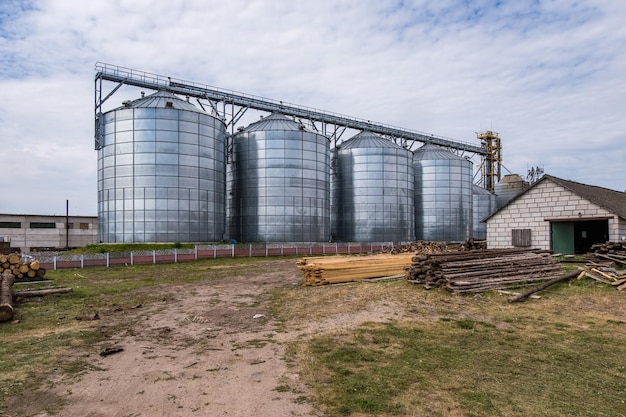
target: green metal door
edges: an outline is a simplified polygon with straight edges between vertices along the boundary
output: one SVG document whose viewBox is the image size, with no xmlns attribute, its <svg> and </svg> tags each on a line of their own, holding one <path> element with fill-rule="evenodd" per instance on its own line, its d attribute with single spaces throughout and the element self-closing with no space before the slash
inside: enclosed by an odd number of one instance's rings
<svg viewBox="0 0 626 417">
<path fill-rule="evenodd" d="M 575 254 L 574 235 L 574 222 L 555 222 L 551 223 L 552 241 L 552 249 L 555 254 L 558 253 L 565 255 L 571 255 Z"/>
</svg>

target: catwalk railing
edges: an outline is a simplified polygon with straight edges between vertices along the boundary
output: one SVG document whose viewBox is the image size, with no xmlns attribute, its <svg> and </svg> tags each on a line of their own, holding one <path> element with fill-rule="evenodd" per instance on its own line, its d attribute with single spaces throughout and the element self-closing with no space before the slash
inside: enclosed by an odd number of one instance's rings
<svg viewBox="0 0 626 417">
<path fill-rule="evenodd" d="M 201 259 L 220 258 L 253 257 L 298 256 L 311 256 L 341 254 L 350 254 L 388 250 L 393 248 L 394 243 L 390 242 L 376 243 L 343 243 L 297 244 L 231 244 L 209 245 L 197 245 L 192 249 L 147 250 L 124 252 L 113 252 L 90 254 L 40 254 L 36 256 L 42 267 L 51 270 L 70 268 L 105 267 L 186 262 Z"/>
</svg>

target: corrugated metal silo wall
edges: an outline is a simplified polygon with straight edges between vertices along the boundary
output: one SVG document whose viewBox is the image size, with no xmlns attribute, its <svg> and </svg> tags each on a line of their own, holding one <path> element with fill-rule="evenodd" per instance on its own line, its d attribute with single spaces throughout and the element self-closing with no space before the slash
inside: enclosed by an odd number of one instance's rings
<svg viewBox="0 0 626 417">
<path fill-rule="evenodd" d="M 98 194 L 99 240 L 103 242 L 209 242 L 222 240 L 225 232 L 225 125 L 219 120 L 206 114 L 184 110 L 163 108 L 129 108 L 111 111 L 103 115 L 104 145 L 98 152 Z"/>
<path fill-rule="evenodd" d="M 472 165 L 470 161 L 459 159 L 426 160 L 414 159 L 415 179 L 415 213 L 416 239 L 429 241 L 458 242 L 466 241 L 470 238 L 472 229 Z"/>
<path fill-rule="evenodd" d="M 487 236 L 487 227 L 486 223 L 480 221 L 496 210 L 496 195 L 478 186 L 474 185 L 473 188 L 473 233 L 472 237 L 475 239 L 485 240 Z"/>
<path fill-rule="evenodd" d="M 494 187 L 494 191 L 496 195 L 496 200 L 497 208 L 501 208 L 520 193 L 525 190 L 526 186 L 523 180 L 520 179 L 519 181 L 502 181 L 497 183 Z"/>
<path fill-rule="evenodd" d="M 336 153 L 335 167 L 336 171 L 333 198 L 333 221 L 336 225 L 334 230 L 335 238 L 342 241 L 361 242 L 398 242 L 414 240 L 414 210 L 413 197 L 414 189 L 412 159 L 412 153 L 407 149 L 391 147 L 365 147 L 359 148 L 339 149 Z"/>
<path fill-rule="evenodd" d="M 329 140 L 324 136 L 303 130 L 241 131 L 233 136 L 233 154 L 232 181 L 230 188 L 232 209 L 230 214 L 231 236 L 240 241 L 253 242 L 324 242 L 330 238 L 330 159 Z"/>
</svg>

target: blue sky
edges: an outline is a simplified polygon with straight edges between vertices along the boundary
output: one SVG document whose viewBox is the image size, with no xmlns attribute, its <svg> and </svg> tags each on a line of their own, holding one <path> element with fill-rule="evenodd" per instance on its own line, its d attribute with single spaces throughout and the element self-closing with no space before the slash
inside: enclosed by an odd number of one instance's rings
<svg viewBox="0 0 626 417">
<path fill-rule="evenodd" d="M 100 2 L 76 2 L 72 0 L 0 1 L 0 187 L 17 191 L 17 197 L 0 199 L 0 213 L 65 214 L 65 200 L 69 200 L 72 214 L 96 215 L 96 181 L 97 155 L 93 148 L 94 64 L 99 61 L 238 91 L 479 144 L 474 133 L 488 129 L 499 133 L 502 143 L 505 169 L 524 176 L 529 168 L 541 164 L 550 175 L 622 191 L 626 189 L 626 3 L 612 0 L 567 1 L 563 0 L 474 1 L 282 0 L 115 0 Z M 109 108 L 139 96 L 139 90 L 124 86 L 109 102 Z"/>
</svg>

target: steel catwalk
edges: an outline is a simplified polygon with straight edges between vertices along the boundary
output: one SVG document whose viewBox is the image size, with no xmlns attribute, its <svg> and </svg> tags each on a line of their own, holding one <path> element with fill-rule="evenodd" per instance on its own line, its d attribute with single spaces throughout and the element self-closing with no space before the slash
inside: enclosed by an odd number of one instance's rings
<svg viewBox="0 0 626 417">
<path fill-rule="evenodd" d="M 477 185 L 472 185 L 472 192 L 473 222 L 473 232 L 472 236 L 474 239 L 485 240 L 487 236 L 487 228 L 486 223 L 480 221 L 496 210 L 496 195 L 484 188 Z"/>
<path fill-rule="evenodd" d="M 472 162 L 460 157 L 445 149 L 435 145 L 427 144 L 415 151 L 413 161 L 415 180 L 415 214 L 416 236 L 417 240 L 452 242 L 461 242 L 466 241 L 470 238 L 472 231 Z"/>
<path fill-rule="evenodd" d="M 225 126 L 222 121 L 200 110 L 190 103 L 166 91 L 160 92 L 132 101 L 101 116 L 99 123 L 103 131 L 101 147 L 98 151 L 98 199 L 99 241 L 106 242 L 207 242 L 222 240 L 225 232 L 225 188 L 226 174 L 225 151 Z"/>
<path fill-rule="evenodd" d="M 401 147 L 389 140 L 371 132 L 361 132 L 339 145 L 333 153 L 332 200 L 333 235 L 337 240 L 353 242 L 401 242 L 414 240 L 414 209 L 413 198 L 414 188 L 412 154 L 409 150 Z"/>
<path fill-rule="evenodd" d="M 274 113 L 250 125 L 233 136 L 233 165 L 229 174 L 232 179 L 229 198 L 229 227 L 231 236 L 240 241 L 253 242 L 326 242 L 330 236 L 330 160 L 329 139 L 321 134 L 307 130 L 304 126 L 281 114 Z"/>
</svg>

